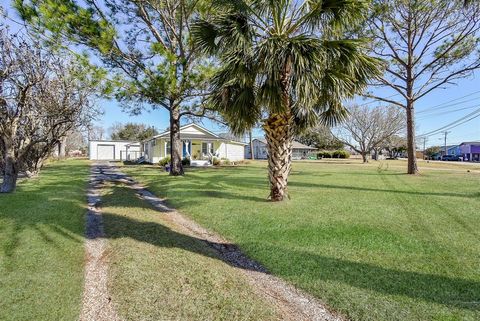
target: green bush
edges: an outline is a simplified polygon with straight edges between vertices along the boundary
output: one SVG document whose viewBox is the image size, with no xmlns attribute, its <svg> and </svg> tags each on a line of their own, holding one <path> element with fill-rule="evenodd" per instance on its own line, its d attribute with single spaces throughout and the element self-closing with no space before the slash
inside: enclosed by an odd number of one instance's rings
<svg viewBox="0 0 480 321">
<path fill-rule="evenodd" d="M 171 157 L 169 156 L 168 156 L 160 160 L 158 164 L 163 167 L 165 167 L 168 163 L 169 165 L 171 161 Z"/>
<path fill-rule="evenodd" d="M 325 158 L 332 158 L 332 152 L 328 151 L 322 151 L 318 153 L 317 156 L 318 159 Z"/>
<path fill-rule="evenodd" d="M 221 164 L 221 160 L 219 158 L 215 157 L 213 157 L 212 162 L 213 165 L 215 166 L 219 166 Z"/>
<path fill-rule="evenodd" d="M 346 159 L 350 157 L 350 153 L 348 151 L 344 150 L 337 150 L 332 153 L 332 158 L 339 158 Z"/>
<path fill-rule="evenodd" d="M 350 157 L 350 153 L 348 151 L 342 150 L 337 150 L 333 151 L 319 151 L 321 152 L 317 153 L 317 157 L 318 159 L 325 158 L 348 158 Z"/>
<path fill-rule="evenodd" d="M 190 166 L 190 159 L 186 157 L 182 159 L 182 165 L 185 166 Z"/>
</svg>

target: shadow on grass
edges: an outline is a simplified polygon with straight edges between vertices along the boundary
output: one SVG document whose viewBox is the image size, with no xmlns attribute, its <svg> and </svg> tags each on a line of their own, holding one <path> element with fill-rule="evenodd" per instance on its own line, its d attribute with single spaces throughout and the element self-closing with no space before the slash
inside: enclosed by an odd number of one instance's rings
<svg viewBox="0 0 480 321">
<path fill-rule="evenodd" d="M 351 286 L 390 295 L 399 295 L 452 307 L 473 310 L 479 309 L 480 283 L 475 281 L 452 277 L 393 269 L 362 262 L 354 262 L 342 259 L 334 258 L 299 250 L 292 250 L 278 247 L 272 243 L 267 244 L 253 244 L 248 247 L 263 248 L 261 252 L 278 253 L 284 258 L 283 264 L 290 262 L 303 262 L 293 267 L 277 269 L 281 276 L 292 279 L 299 278 L 310 280 L 314 283 L 320 281 L 331 281 L 345 283 Z M 233 266 L 265 273 L 265 270 L 256 266 L 235 264 L 217 255 L 210 247 L 217 249 L 228 247 L 229 245 L 212 243 L 174 231 L 160 223 L 149 221 L 141 221 L 111 212 L 103 213 L 106 224 L 107 238 L 129 238 L 159 247 L 170 248 L 174 247 L 212 258 L 218 259 Z M 106 196 L 105 205 L 123 206 L 123 203 L 135 204 L 138 210 L 153 209 L 147 204 L 139 203 L 140 200 L 130 201 L 125 187 L 114 185 L 112 193 Z"/>
<path fill-rule="evenodd" d="M 480 283 L 472 280 L 406 271 L 382 267 L 367 263 L 350 261 L 311 253 L 304 251 L 297 251 L 269 246 L 269 250 L 286 256 L 289 262 L 303 262 L 301 271 L 290 268 L 280 272 L 281 276 L 292 279 L 303 278 L 307 278 L 313 281 L 333 281 L 347 284 L 354 287 L 370 290 L 390 295 L 399 295 L 422 300 L 451 307 L 480 311 Z"/>
<path fill-rule="evenodd" d="M 479 310 L 480 292 L 480 283 L 472 280 L 387 268 L 368 263 L 358 262 L 324 256 L 318 253 L 280 248 L 273 243 L 267 244 L 252 244 L 252 247 L 261 248 L 262 252 L 277 253 L 285 258 L 284 264 L 294 264 L 290 262 L 303 262 L 287 268 L 278 268 L 280 276 L 292 279 L 305 278 L 310 280 L 314 283 L 320 281 L 333 281 L 347 284 L 351 286 L 390 295 L 399 295 L 414 299 L 422 300 L 446 306 L 471 310 Z M 85 210 L 82 203 L 72 201 L 69 197 L 84 192 L 83 180 L 78 178 L 71 166 L 61 166 L 55 170 L 59 179 L 46 181 L 48 183 L 37 182 L 33 185 L 21 187 L 18 194 L 12 194 L 1 199 L 3 210 L 0 209 L 0 217 L 9 219 L 12 223 L 11 236 L 4 245 L 4 250 L 7 256 L 12 256 L 19 241 L 19 235 L 24 228 L 36 229 L 45 242 L 45 246 L 51 246 L 51 239 L 42 228 L 38 229 L 38 225 L 45 226 L 67 239 L 80 239 L 84 237 L 83 218 L 65 216 L 60 212 L 62 208 L 80 208 Z M 167 226 L 154 222 L 133 219 L 107 211 L 103 216 L 106 223 L 106 237 L 112 239 L 129 238 L 161 248 L 178 248 L 212 258 L 222 260 L 204 241 L 172 230 Z M 208 190 L 201 184 L 191 184 L 187 187 L 202 193 L 211 193 L 210 197 L 234 197 L 238 200 L 238 195 L 228 195 L 223 185 L 237 186 L 237 180 L 223 175 L 215 175 L 207 180 L 210 185 Z M 139 205 L 121 191 L 125 187 L 114 187 L 112 193 L 105 196 L 105 205 L 143 209 L 152 208 L 146 204 Z M 414 192 L 378 189 L 365 189 L 347 186 L 291 182 L 291 186 L 310 187 L 382 192 L 392 192 L 404 194 L 419 194 Z M 265 178 L 247 178 L 240 186 L 253 186 L 258 189 L 258 184 L 265 184 Z M 420 195 L 457 196 L 468 197 L 462 194 L 448 193 L 425 193 Z M 64 183 L 67 179 L 77 180 L 74 187 Z M 207 244 L 213 248 L 229 247 L 224 244 Z M 39 206 L 47 204 L 47 209 L 41 211 L 32 206 Z M 48 201 L 53 197 L 56 206 L 48 207 Z M 253 196 L 250 201 L 265 201 L 261 198 Z M 239 266 L 245 269 L 260 270 L 251 266 Z M 21 195 L 22 191 L 29 195 Z"/>
<path fill-rule="evenodd" d="M 463 194 L 459 193 L 443 192 L 439 193 L 435 192 L 410 191 L 395 189 L 384 189 L 378 188 L 360 187 L 341 185 L 326 184 L 316 183 L 310 183 L 294 181 L 289 181 L 289 187 L 303 187 L 308 188 L 331 189 L 338 189 L 355 191 L 368 192 L 375 192 L 394 193 L 414 195 L 425 196 L 446 196 L 464 198 L 480 198 L 480 192 L 475 193 Z"/>
</svg>

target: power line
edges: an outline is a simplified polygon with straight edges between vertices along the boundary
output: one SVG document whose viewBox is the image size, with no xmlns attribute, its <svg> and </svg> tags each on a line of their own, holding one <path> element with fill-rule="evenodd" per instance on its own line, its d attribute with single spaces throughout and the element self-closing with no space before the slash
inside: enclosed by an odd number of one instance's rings
<svg viewBox="0 0 480 321">
<path fill-rule="evenodd" d="M 446 105 L 459 100 L 463 99 L 467 97 L 470 97 L 476 94 L 480 93 L 480 90 L 479 90 L 463 96 L 447 101 L 440 104 L 435 105 L 431 106 L 424 110 L 417 112 L 420 113 L 426 112 L 432 109 L 435 109 L 439 107 L 444 106 L 441 108 L 448 107 L 444 105 Z M 461 103 L 456 103 L 459 104 Z M 477 99 L 476 97 L 475 99 Z"/>
<path fill-rule="evenodd" d="M 420 137 L 431 136 L 437 134 L 443 131 L 451 129 L 459 126 L 476 118 L 480 116 L 480 108 L 479 108 L 474 111 L 449 124 L 448 124 L 437 129 L 423 134 L 416 137 Z"/>
<path fill-rule="evenodd" d="M 446 105 L 442 106 L 441 105 L 437 105 L 438 107 L 433 106 L 433 107 L 428 108 L 428 109 L 416 112 L 417 115 L 420 114 L 436 112 L 436 111 L 446 109 L 453 106 L 462 105 L 469 102 L 475 101 L 479 101 L 480 99 L 480 97 L 476 97 L 471 99 L 461 101 L 459 102 Z"/>
<path fill-rule="evenodd" d="M 458 101 L 468 97 L 470 97 L 477 94 L 480 94 L 480 90 L 468 94 L 436 105 L 430 106 L 426 109 L 417 112 L 417 114 L 426 112 L 430 111 L 434 109 L 438 109 L 438 107 L 441 107 L 441 109 L 447 108 L 455 105 L 459 105 L 464 103 L 473 101 L 479 99 L 480 99 L 480 97 L 474 98 L 467 100 L 458 102 Z M 374 100 L 360 104 L 359 106 L 363 106 L 376 103 L 380 103 L 383 101 L 380 99 L 374 99 Z M 399 93 L 388 96 L 383 98 L 387 99 L 402 95 Z M 453 103 L 455 104 L 450 104 Z"/>
<path fill-rule="evenodd" d="M 427 115 L 422 115 L 421 117 L 415 118 L 418 120 L 425 119 L 436 116 L 443 115 L 451 113 L 459 112 L 460 111 L 474 108 L 478 108 L 480 106 L 477 104 L 466 107 L 464 107 L 452 110 L 440 112 L 438 113 L 434 113 Z"/>
</svg>

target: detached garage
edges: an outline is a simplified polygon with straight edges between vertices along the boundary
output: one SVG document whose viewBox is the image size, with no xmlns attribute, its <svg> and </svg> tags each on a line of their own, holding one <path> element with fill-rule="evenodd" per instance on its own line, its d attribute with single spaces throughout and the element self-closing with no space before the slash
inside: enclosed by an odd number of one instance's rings
<svg viewBox="0 0 480 321">
<path fill-rule="evenodd" d="M 89 160 L 95 160 L 118 161 L 127 160 L 133 157 L 137 158 L 140 151 L 140 144 L 137 142 L 128 141 L 106 140 L 95 140 L 89 142 Z"/>
</svg>

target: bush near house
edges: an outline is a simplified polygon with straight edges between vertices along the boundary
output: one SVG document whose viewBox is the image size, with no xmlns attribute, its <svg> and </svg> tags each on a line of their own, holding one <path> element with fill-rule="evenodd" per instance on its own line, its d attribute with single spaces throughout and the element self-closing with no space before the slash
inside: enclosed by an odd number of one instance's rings
<svg viewBox="0 0 480 321">
<path fill-rule="evenodd" d="M 158 162 L 159 166 L 160 166 L 164 167 L 168 165 L 166 164 L 170 164 L 171 160 L 171 158 L 172 157 L 168 156 L 162 159 Z"/>
<path fill-rule="evenodd" d="M 346 159 L 350 157 L 350 153 L 348 151 L 342 150 L 337 150 L 332 153 L 332 158 L 341 158 Z"/>
<path fill-rule="evenodd" d="M 221 165 L 221 160 L 219 158 L 215 157 L 212 159 L 212 165 L 217 166 Z"/>
<path fill-rule="evenodd" d="M 324 158 L 339 158 L 346 159 L 350 157 L 350 153 L 348 151 L 342 150 L 337 150 L 333 151 L 322 151 L 316 154 L 319 159 Z"/>
</svg>

